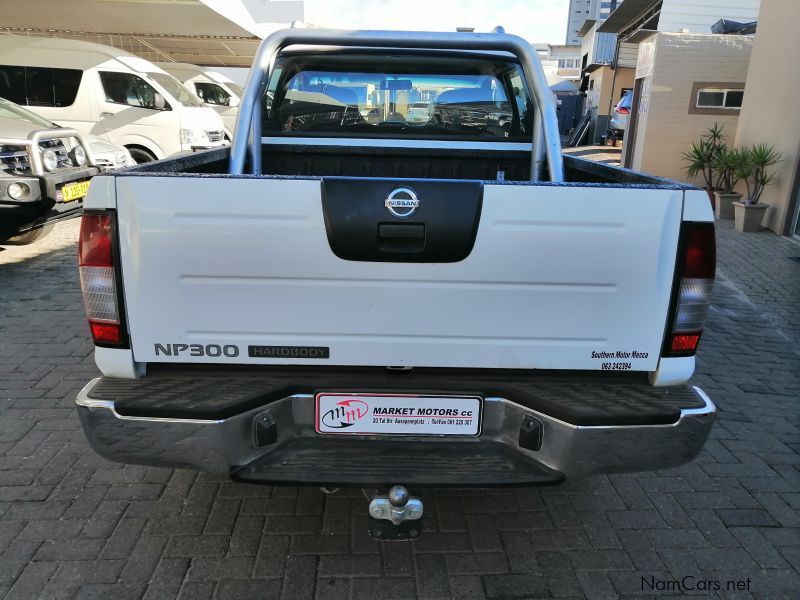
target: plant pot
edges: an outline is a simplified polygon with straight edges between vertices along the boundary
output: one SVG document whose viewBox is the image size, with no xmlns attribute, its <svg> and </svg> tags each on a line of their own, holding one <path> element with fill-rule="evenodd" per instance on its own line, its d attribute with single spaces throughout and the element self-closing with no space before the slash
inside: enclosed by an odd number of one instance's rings
<svg viewBox="0 0 800 600">
<path fill-rule="evenodd" d="M 716 214 L 719 219 L 734 219 L 734 208 L 733 203 L 741 200 L 742 195 L 736 192 L 731 193 L 715 192 L 716 200 Z"/>
<path fill-rule="evenodd" d="M 715 199 L 715 193 L 713 189 L 714 188 L 704 188 L 707 193 L 708 196 L 711 204 L 712 209 L 715 209 L 716 204 Z"/>
<path fill-rule="evenodd" d="M 760 228 L 768 205 L 762 204 L 749 204 L 737 201 L 733 203 L 735 212 L 735 229 L 744 232 L 757 232 Z"/>
</svg>

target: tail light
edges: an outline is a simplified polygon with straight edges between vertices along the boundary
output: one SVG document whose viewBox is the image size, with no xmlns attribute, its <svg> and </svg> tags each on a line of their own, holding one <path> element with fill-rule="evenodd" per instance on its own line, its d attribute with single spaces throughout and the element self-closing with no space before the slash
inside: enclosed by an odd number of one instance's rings
<svg viewBox="0 0 800 600">
<path fill-rule="evenodd" d="M 716 252 L 714 223 L 684 222 L 682 227 L 676 275 L 676 292 L 673 299 L 674 305 L 663 351 L 663 356 L 691 356 L 695 354 L 703 331 L 703 325 L 709 310 L 716 265 Z"/>
<path fill-rule="evenodd" d="M 119 291 L 114 259 L 116 254 L 113 213 L 107 212 L 85 212 L 82 217 L 79 241 L 79 274 L 85 309 L 93 339 L 96 345 L 120 347 L 124 346 L 127 342 L 121 317 Z"/>
<path fill-rule="evenodd" d="M 616 113 L 624 115 L 630 114 L 630 110 L 628 108 L 620 107 L 616 107 L 614 110 Z"/>
</svg>

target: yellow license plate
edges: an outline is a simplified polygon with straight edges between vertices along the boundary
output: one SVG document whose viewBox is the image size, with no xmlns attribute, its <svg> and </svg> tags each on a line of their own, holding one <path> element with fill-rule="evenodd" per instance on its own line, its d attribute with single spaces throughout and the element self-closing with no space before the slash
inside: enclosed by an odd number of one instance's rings
<svg viewBox="0 0 800 600">
<path fill-rule="evenodd" d="M 88 192 L 90 181 L 85 181 L 83 182 L 68 184 L 62 187 L 60 191 L 62 195 L 62 202 L 70 202 L 84 197 Z"/>
</svg>

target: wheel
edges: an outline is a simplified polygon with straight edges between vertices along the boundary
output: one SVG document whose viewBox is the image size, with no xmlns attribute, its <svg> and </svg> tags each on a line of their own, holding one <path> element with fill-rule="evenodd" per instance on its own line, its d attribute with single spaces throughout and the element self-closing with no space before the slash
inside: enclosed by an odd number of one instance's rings
<svg viewBox="0 0 800 600">
<path fill-rule="evenodd" d="M 151 153 L 147 150 L 139 147 L 128 147 L 130 154 L 137 164 L 145 163 L 155 161 L 156 157 Z"/>
<path fill-rule="evenodd" d="M 0 241 L 0 244 L 17 246 L 28 245 L 33 243 L 43 238 L 51 232 L 53 228 L 51 224 L 50 226 L 43 226 L 9 238 L 5 241 Z"/>
</svg>

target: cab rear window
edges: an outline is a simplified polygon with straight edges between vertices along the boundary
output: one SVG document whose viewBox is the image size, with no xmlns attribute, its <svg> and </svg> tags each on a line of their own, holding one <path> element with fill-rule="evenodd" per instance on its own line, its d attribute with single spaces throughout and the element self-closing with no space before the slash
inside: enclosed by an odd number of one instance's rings
<svg viewBox="0 0 800 600">
<path fill-rule="evenodd" d="M 266 93 L 265 135 L 294 135 L 301 136 L 338 135 L 357 136 L 477 139 L 491 141 L 516 141 L 531 136 L 528 114 L 532 114 L 530 103 L 521 83 L 521 71 L 516 63 L 463 59 L 433 60 L 429 57 L 376 57 L 372 63 L 363 56 L 329 58 L 330 64 L 311 64 L 294 56 L 278 64 Z"/>
</svg>

